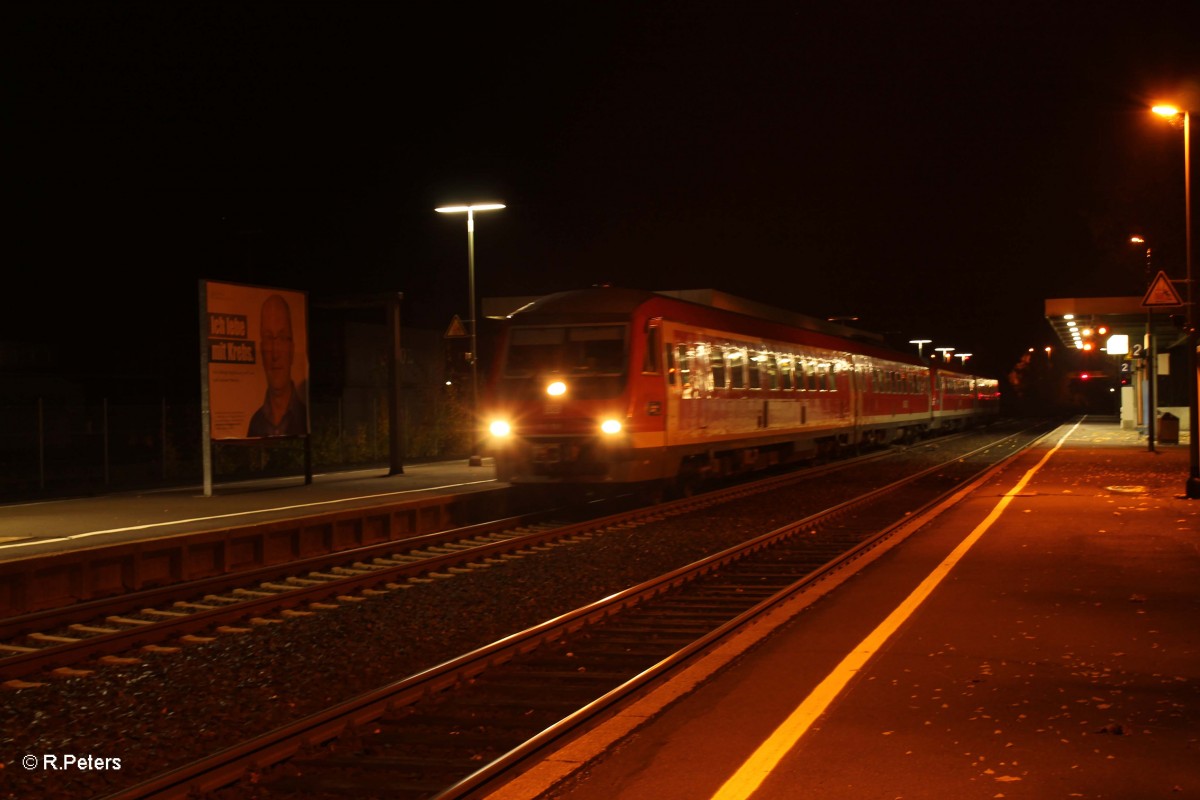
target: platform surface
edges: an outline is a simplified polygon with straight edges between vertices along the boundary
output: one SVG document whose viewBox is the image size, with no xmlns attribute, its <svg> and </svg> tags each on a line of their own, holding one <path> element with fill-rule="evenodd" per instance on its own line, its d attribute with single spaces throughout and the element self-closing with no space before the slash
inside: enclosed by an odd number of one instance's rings
<svg viewBox="0 0 1200 800">
<path fill-rule="evenodd" d="M 215 485 L 210 496 L 206 496 L 201 485 L 140 492 L 129 492 L 86 498 L 0 505 L 0 560 L 36 554 L 300 516 L 418 499 L 424 496 L 493 490 L 508 485 L 496 482 L 494 460 L 485 457 L 481 466 L 470 466 L 466 459 L 405 465 L 402 473 L 391 475 L 386 468 L 313 475 L 313 482 L 305 485 L 303 475 Z"/>
</svg>

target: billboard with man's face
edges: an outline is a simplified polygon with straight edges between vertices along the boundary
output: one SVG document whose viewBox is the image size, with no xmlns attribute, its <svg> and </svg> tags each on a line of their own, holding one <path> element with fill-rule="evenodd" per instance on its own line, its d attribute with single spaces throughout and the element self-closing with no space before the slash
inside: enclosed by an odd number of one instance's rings
<svg viewBox="0 0 1200 800">
<path fill-rule="evenodd" d="M 207 366 L 211 436 L 214 440 L 306 435 L 309 431 L 308 412 L 307 299 L 305 292 L 204 281 L 205 358 Z"/>
</svg>

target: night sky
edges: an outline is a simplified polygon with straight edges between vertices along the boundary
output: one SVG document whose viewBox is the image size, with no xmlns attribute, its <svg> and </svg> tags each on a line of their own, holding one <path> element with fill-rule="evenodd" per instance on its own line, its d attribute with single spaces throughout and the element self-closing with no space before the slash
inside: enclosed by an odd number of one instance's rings
<svg viewBox="0 0 1200 800">
<path fill-rule="evenodd" d="M 1056 343 L 1042 313 L 1046 297 L 1144 294 L 1143 254 L 1126 244 L 1131 232 L 1151 238 L 1156 266 L 1183 277 L 1183 134 L 1145 109 L 1163 97 L 1200 109 L 1200 2 L 743 2 L 413 4 L 271 2 L 35 3 L 6 6 L 5 185 L 10 200 L 0 341 L 65 344 L 84 370 L 135 370 L 168 361 L 195 372 L 198 278 L 302 289 L 314 300 L 337 293 L 404 291 L 407 323 L 442 330 L 454 313 L 467 317 L 466 219 L 432 211 L 449 203 L 501 201 L 509 207 L 476 218 L 476 275 L 478 296 L 537 294 L 604 283 L 647 289 L 712 288 L 816 316 L 858 316 L 863 326 L 902 342 L 919 337 L 975 353 L 971 367 L 1002 377 L 1028 347 Z"/>
</svg>

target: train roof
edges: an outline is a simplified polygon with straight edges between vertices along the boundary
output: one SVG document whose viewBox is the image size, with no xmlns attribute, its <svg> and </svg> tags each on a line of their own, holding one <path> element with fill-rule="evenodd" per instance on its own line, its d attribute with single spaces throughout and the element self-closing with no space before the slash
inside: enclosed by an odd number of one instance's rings
<svg viewBox="0 0 1200 800">
<path fill-rule="evenodd" d="M 630 314 L 643 303 L 660 295 L 687 303 L 732 312 L 760 320 L 768 320 L 792 327 L 886 347 L 884 338 L 878 334 L 760 303 L 713 289 L 670 290 L 650 291 L 606 286 L 562 292 L 541 296 L 484 299 L 484 315 L 492 318 L 511 319 L 517 315 L 567 313 Z"/>
<path fill-rule="evenodd" d="M 599 286 L 539 296 L 484 298 L 484 313 L 490 318 L 539 325 L 576 323 L 581 313 L 596 321 L 623 322 L 643 306 L 652 303 L 660 307 L 651 313 L 659 314 L 691 308 L 701 312 L 688 318 L 700 324 L 727 325 L 731 314 L 752 322 L 756 328 L 768 327 L 778 333 L 786 329 L 800 329 L 814 335 L 829 347 L 847 347 L 852 343 L 857 351 L 894 361 L 929 367 L 936 373 L 967 378 L 983 377 L 971 372 L 940 364 L 936 359 L 921 361 L 911 354 L 894 350 L 879 335 L 758 303 L 711 289 L 691 290 L 652 291 L 608 286 Z"/>
<path fill-rule="evenodd" d="M 727 327 L 735 324 L 742 330 L 755 329 L 762 338 L 793 338 L 801 330 L 815 343 L 835 349 L 852 349 L 890 360 L 920 364 L 913 355 L 892 350 L 880 336 L 849 327 L 761 304 L 713 290 L 683 290 L 658 292 L 607 286 L 602 286 L 523 298 L 494 298 L 485 300 L 485 315 L 521 324 L 546 325 L 574 323 L 583 315 L 595 322 L 622 322 L 644 307 L 650 306 L 649 312 L 712 327 Z"/>
</svg>

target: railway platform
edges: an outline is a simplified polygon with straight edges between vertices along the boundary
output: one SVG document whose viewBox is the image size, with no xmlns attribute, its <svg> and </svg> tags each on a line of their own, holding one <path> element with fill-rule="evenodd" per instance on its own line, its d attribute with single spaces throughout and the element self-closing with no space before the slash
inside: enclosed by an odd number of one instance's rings
<svg viewBox="0 0 1200 800">
<path fill-rule="evenodd" d="M 952 507 L 819 598 L 802 601 L 741 643 L 725 647 L 538 764 L 490 799 L 605 800 L 831 798 L 877 799 L 1112 798 L 1127 800 L 1200 798 L 1200 502 L 1183 498 L 1188 467 L 1187 440 L 1149 450 L 1147 441 L 1112 420 L 1092 417 L 1066 424 Z"/>
<path fill-rule="evenodd" d="M 469 466 L 466 459 L 404 465 L 403 472 L 390 476 L 386 468 L 315 474 L 310 485 L 299 476 L 216 484 L 211 496 L 204 496 L 201 485 L 31 503 L 12 503 L 0 507 L 0 562 L 21 557 L 123 543 L 233 526 L 242 526 L 327 512 L 340 512 L 386 504 L 417 503 L 431 498 L 494 491 L 508 486 L 496 480 L 493 459 L 484 458 L 482 466 Z"/>
</svg>

